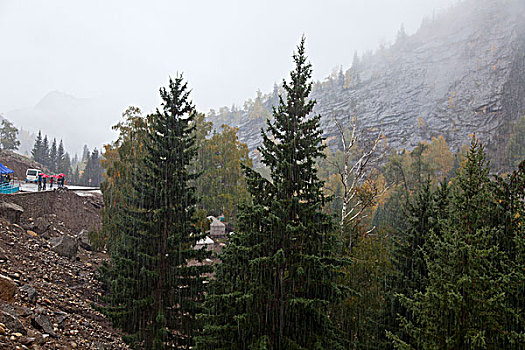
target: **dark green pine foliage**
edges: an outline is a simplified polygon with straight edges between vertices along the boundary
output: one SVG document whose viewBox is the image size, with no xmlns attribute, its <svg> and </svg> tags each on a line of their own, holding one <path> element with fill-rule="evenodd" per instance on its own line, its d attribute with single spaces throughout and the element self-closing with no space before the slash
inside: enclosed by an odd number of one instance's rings
<svg viewBox="0 0 525 350">
<path fill-rule="evenodd" d="M 74 185 L 79 185 L 80 183 L 80 177 L 78 164 L 77 164 L 74 171 L 73 172 L 71 176 L 71 180 L 68 182 Z"/>
<path fill-rule="evenodd" d="M 40 130 L 36 138 L 35 143 L 31 152 L 32 158 L 34 160 L 42 164 L 43 162 L 44 157 L 43 150 L 43 141 L 41 132 Z"/>
<path fill-rule="evenodd" d="M 80 179 L 80 183 L 85 186 L 100 186 L 103 179 L 103 169 L 101 164 L 101 160 L 99 155 L 99 151 L 95 148 L 91 154 L 87 158 L 87 162 L 84 170 L 82 174 Z"/>
<path fill-rule="evenodd" d="M 83 162 L 87 160 L 90 154 L 90 153 L 89 149 L 87 145 L 84 145 L 83 149 L 81 162 Z"/>
<path fill-rule="evenodd" d="M 429 254 L 430 248 L 428 243 L 431 230 L 437 234 L 439 230 L 438 221 L 442 215 L 446 217 L 446 210 L 441 211 L 437 208 L 448 205 L 449 191 L 445 181 L 435 193 L 432 189 L 430 178 L 426 180 L 421 185 L 418 191 L 413 197 L 409 199 L 403 216 L 407 228 L 402 232 L 397 232 L 394 244 L 393 258 L 394 274 L 391 287 L 388 292 L 388 299 L 391 306 L 387 318 L 387 329 L 403 339 L 408 339 L 398 325 L 400 316 L 408 322 L 412 322 L 412 315 L 400 302 L 398 295 L 402 295 L 403 298 L 412 297 L 418 291 L 424 290 L 427 282 L 428 272 L 425 256 Z"/>
<path fill-rule="evenodd" d="M 49 155 L 49 162 L 47 165 L 49 169 L 52 173 L 56 173 L 57 169 L 57 160 L 58 154 L 56 138 L 54 138 L 50 148 Z"/>
<path fill-rule="evenodd" d="M 68 177 L 69 177 L 70 169 L 70 160 L 69 156 L 65 151 L 64 147 L 63 142 L 61 139 L 59 145 L 57 149 L 56 166 L 56 172 L 59 173 L 63 173 Z"/>
<path fill-rule="evenodd" d="M 402 272 L 402 277 L 399 282 L 399 286 L 410 292 L 421 290 L 425 283 L 428 273 L 424 257 L 426 251 L 428 251 L 427 242 L 430 230 L 436 230 L 437 214 L 433 197 L 434 196 L 429 179 L 421 187 L 414 198 L 408 202 L 407 214 L 406 219 L 409 227 L 401 239 L 398 249 L 397 269 Z"/>
<path fill-rule="evenodd" d="M 307 61 L 303 38 L 293 57 L 295 68 L 290 74 L 291 82 L 282 83 L 287 97 L 280 97 L 278 107 L 273 112 L 274 121 L 267 121 L 268 131 L 262 132 L 263 146 L 259 148 L 263 163 L 270 169 L 271 181 L 266 180 L 255 171 L 245 168 L 249 190 L 254 203 L 243 207 L 238 222 L 238 229 L 221 255 L 222 264 L 218 266 L 206 304 L 207 308 L 205 334 L 197 343 L 198 349 L 344 349 L 346 342 L 328 312 L 344 297 L 346 290 L 337 282 L 342 276 L 342 267 L 347 261 L 338 258 L 336 251 L 341 251 L 335 240 L 333 218 L 321 212 L 326 199 L 322 192 L 323 183 L 317 176 L 315 160 L 323 155 L 322 137 L 319 127 L 320 115 L 310 115 L 315 102 L 308 99 L 311 89 L 311 66 Z"/>
<path fill-rule="evenodd" d="M 42 144 L 41 161 L 40 161 L 42 165 L 43 165 L 49 169 L 50 159 L 50 150 L 49 143 L 47 135 L 45 135 Z"/>
<path fill-rule="evenodd" d="M 439 221 L 439 234 L 431 229 L 428 241 L 429 252 L 424 255 L 428 273 L 426 287 L 412 295 L 406 294 L 399 296 L 412 318 L 401 317 L 401 327 L 405 330 L 407 337 L 406 341 L 393 335 L 395 347 L 409 349 L 499 349 L 520 347 L 509 347 L 510 339 L 506 333 L 508 312 L 507 307 L 506 291 L 510 271 L 508 258 L 501 248 L 502 227 L 497 223 L 495 206 L 497 202 L 494 194 L 493 185 L 489 179 L 489 169 L 482 146 L 474 138 L 464 165 L 460 167 L 453 183 L 449 217 Z"/>
<path fill-rule="evenodd" d="M 194 108 L 189 98 L 189 91 L 181 76 L 177 76 L 174 80 L 170 79 L 168 88 L 161 88 L 162 108 L 152 115 L 149 132 L 144 141 L 144 153 L 139 166 L 134 170 L 131 194 L 127 196 L 126 211 L 118 214 L 126 217 L 115 218 L 121 238 L 112 250 L 111 263 L 102 277 L 109 285 L 108 305 L 105 312 L 115 325 L 127 334 L 126 340 L 134 343 L 138 348 L 153 349 L 175 348 L 188 349 L 193 346 L 193 338 L 202 330 L 196 315 L 200 313 L 205 289 L 205 273 L 210 272 L 210 267 L 195 263 L 208 257 L 209 253 L 204 250 L 194 250 L 195 243 L 205 236 L 195 231 L 193 217 L 196 203 L 194 188 L 189 185 L 197 176 L 188 171 L 188 167 L 197 152 L 194 146 L 193 125 Z"/>
<path fill-rule="evenodd" d="M 61 172 L 64 173 L 65 176 L 67 180 L 69 180 L 72 174 L 71 160 L 70 156 L 68 152 L 66 152 L 64 156 L 64 158 L 63 162 L 61 166 Z"/>
<path fill-rule="evenodd" d="M 501 330 L 505 338 L 502 348 L 515 349 L 525 348 L 525 203 L 525 159 L 512 174 L 505 179 L 497 177 L 495 189 L 496 205 L 493 218 L 500 229 L 499 246 L 504 252 L 507 260 L 504 266 L 506 271 L 505 288 L 506 321 Z"/>
</svg>

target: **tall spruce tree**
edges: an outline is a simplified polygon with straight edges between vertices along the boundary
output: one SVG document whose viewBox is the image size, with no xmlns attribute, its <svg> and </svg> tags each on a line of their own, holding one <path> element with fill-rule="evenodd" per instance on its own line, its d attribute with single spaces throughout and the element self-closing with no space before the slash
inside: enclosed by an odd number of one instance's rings
<svg viewBox="0 0 525 350">
<path fill-rule="evenodd" d="M 60 172 L 64 173 L 69 172 L 67 171 L 65 162 L 66 160 L 66 156 L 62 140 L 61 139 L 57 149 L 56 164 L 56 172 Z"/>
<path fill-rule="evenodd" d="M 86 145 L 84 145 L 82 153 L 82 157 L 81 162 L 83 162 L 87 161 L 88 157 L 90 156 L 90 152 L 88 146 Z"/>
<path fill-rule="evenodd" d="M 43 141 L 41 132 L 40 129 L 36 138 L 35 143 L 31 152 L 32 158 L 37 162 L 42 163 L 43 158 Z"/>
<path fill-rule="evenodd" d="M 58 154 L 56 138 L 54 138 L 49 151 L 49 162 L 48 166 L 51 172 L 55 173 L 57 170 Z"/>
<path fill-rule="evenodd" d="M 497 177 L 495 188 L 495 199 L 496 206 L 493 217 L 496 221 L 494 225 L 499 227 L 501 234 L 499 241 L 499 246 L 504 253 L 507 260 L 501 263 L 505 267 L 506 277 L 504 286 L 505 290 L 505 308 L 506 312 L 505 323 L 501 325 L 500 331 L 505 340 L 502 344 L 502 348 L 516 349 L 525 348 L 525 303 L 525 204 L 525 160 L 522 160 L 517 169 L 506 178 Z"/>
<path fill-rule="evenodd" d="M 63 162 L 61 166 L 61 170 L 60 171 L 65 174 L 66 179 L 69 179 L 72 173 L 71 163 L 71 159 L 69 154 L 67 151 L 64 156 L 64 158 Z"/>
<path fill-rule="evenodd" d="M 263 146 L 259 148 L 263 163 L 270 169 L 271 181 L 266 180 L 255 171 L 245 168 L 249 190 L 254 202 L 245 206 L 239 217 L 239 229 L 221 255 L 222 262 L 218 267 L 206 304 L 207 308 L 205 335 L 198 341 L 197 348 L 205 349 L 344 349 L 345 340 L 328 312 L 345 294 L 345 288 L 338 283 L 345 260 L 338 258 L 334 224 L 333 218 L 321 212 L 326 199 L 322 192 L 323 182 L 318 179 L 315 163 L 316 158 L 323 157 L 321 131 L 319 127 L 320 115 L 311 115 L 315 101 L 308 99 L 311 89 L 311 66 L 305 54 L 303 37 L 293 57 L 295 68 L 290 74 L 291 81 L 282 83 L 287 96 L 279 98 L 279 105 L 273 112 L 274 121 L 267 121 L 268 132 L 262 132 Z"/>
<path fill-rule="evenodd" d="M 403 218 L 407 228 L 400 232 L 395 232 L 394 247 L 392 255 L 394 270 L 392 285 L 387 296 L 391 305 L 387 319 L 387 329 L 404 339 L 408 338 L 402 332 L 402 328 L 398 326 L 398 317 L 402 315 L 409 323 L 412 319 L 410 312 L 404 308 L 397 298 L 398 294 L 411 298 L 417 292 L 425 289 L 428 272 L 425 256 L 428 252 L 428 241 L 431 230 L 437 230 L 437 217 L 438 213 L 434 199 L 434 195 L 429 178 L 421 186 L 416 194 L 408 200 Z"/>
<path fill-rule="evenodd" d="M 193 215 L 196 204 L 194 189 L 190 184 L 198 176 L 188 171 L 191 162 L 196 153 L 193 131 L 194 106 L 189 99 L 189 90 L 181 75 L 174 79 L 170 79 L 168 88 L 161 88 L 162 108 L 151 116 L 151 123 L 143 144 L 144 152 L 139 165 L 133 171 L 132 189 L 126 196 L 125 210 L 118 213 L 121 217 L 116 217 L 120 238 L 113 250 L 110 264 L 104 274 L 104 280 L 108 282 L 109 292 L 106 299 L 108 304 L 104 311 L 117 327 L 121 328 L 138 347 L 148 349 L 158 349 L 173 348 L 188 349 L 193 346 L 193 339 L 202 329 L 196 315 L 200 312 L 205 286 L 203 274 L 210 271 L 210 267 L 194 263 L 210 256 L 207 251 L 193 249 L 197 241 L 205 237 L 195 230 Z"/>
<path fill-rule="evenodd" d="M 50 148 L 48 139 L 47 135 L 45 135 L 42 144 L 42 151 L 41 155 L 42 157 L 41 164 L 42 164 L 50 170 Z"/>
<path fill-rule="evenodd" d="M 72 173 L 70 183 L 76 185 L 80 185 L 80 176 L 78 163 L 75 167 L 74 171 Z"/>
</svg>

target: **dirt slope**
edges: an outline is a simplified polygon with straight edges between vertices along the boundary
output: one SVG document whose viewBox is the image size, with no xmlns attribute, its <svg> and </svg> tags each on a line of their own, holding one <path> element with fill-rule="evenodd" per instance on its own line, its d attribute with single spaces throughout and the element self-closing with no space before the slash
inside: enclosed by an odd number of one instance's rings
<svg viewBox="0 0 525 350">
<path fill-rule="evenodd" d="M 65 223 L 71 234 L 76 234 L 83 229 L 89 230 L 101 228 L 100 210 L 103 205 L 102 196 L 94 192 L 82 196 L 73 191 L 46 191 L 33 193 L 29 192 L 25 193 L 19 193 L 12 195 L 0 195 L 0 200 L 4 199 L 9 202 L 17 204 L 24 208 L 24 212 L 21 217 L 21 222 L 25 225 L 35 221 L 39 217 L 53 215 L 59 221 Z"/>
<path fill-rule="evenodd" d="M 29 168 L 34 168 L 41 169 L 47 171 L 40 163 L 36 162 L 28 157 L 16 153 L 11 151 L 4 150 L 0 150 L 0 163 L 1 163 L 14 171 L 15 178 L 20 180 L 24 180 L 26 171 Z"/>
</svg>

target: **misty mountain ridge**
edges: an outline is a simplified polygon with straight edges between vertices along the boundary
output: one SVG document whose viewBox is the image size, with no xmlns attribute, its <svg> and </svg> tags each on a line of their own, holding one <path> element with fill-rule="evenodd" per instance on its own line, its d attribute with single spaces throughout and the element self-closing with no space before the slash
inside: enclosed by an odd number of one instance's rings
<svg viewBox="0 0 525 350">
<path fill-rule="evenodd" d="M 418 142 L 442 135 L 454 150 L 468 141 L 468 135 L 475 133 L 486 145 L 493 158 L 503 158 L 505 143 L 512 130 L 512 126 L 525 111 L 525 5 L 524 1 L 466 0 L 432 18 L 425 19 L 417 32 L 410 36 L 400 30 L 396 42 L 388 47 L 381 47 L 374 53 L 369 52 L 355 57 L 350 69 L 334 73 L 322 82 L 315 82 L 311 98 L 318 100 L 313 112 L 321 114 L 323 132 L 331 147 L 340 147 L 337 127 L 333 118 L 338 118 L 347 127 L 356 116 L 360 130 L 385 134 L 388 145 L 396 149 L 415 147 Z M 257 99 L 247 101 L 242 108 L 221 108 L 218 113 L 212 111 L 207 117 L 217 125 L 224 123 L 239 127 L 240 140 L 246 142 L 253 156 L 257 155 L 256 148 L 261 145 L 260 129 L 264 127 L 272 107 L 277 105 L 280 87 L 276 86 L 271 94 L 258 94 Z"/>
<path fill-rule="evenodd" d="M 90 99 L 86 98 L 78 98 L 70 94 L 69 94 L 55 90 L 50 92 L 43 97 L 34 107 L 35 109 L 43 111 L 48 110 L 54 110 L 56 107 L 65 109 L 68 105 L 83 104 L 89 104 Z"/>
<path fill-rule="evenodd" d="M 339 148 L 339 139 L 334 117 L 338 118 L 347 127 L 356 116 L 360 130 L 384 134 L 387 144 L 395 149 L 412 148 L 419 142 L 443 135 L 452 148 L 457 149 L 467 141 L 468 135 L 474 133 L 486 143 L 491 154 L 501 157 L 512 126 L 525 110 L 525 2 L 519 0 L 467 0 L 431 18 L 425 19 L 416 34 L 408 35 L 401 30 L 394 44 L 355 57 L 349 69 L 336 71 L 321 82 L 315 82 L 311 98 L 318 100 L 314 112 L 322 115 L 321 127 L 331 147 Z M 80 98 L 60 91 L 51 91 L 33 106 L 4 113 L 4 117 L 10 120 L 20 129 L 24 129 L 20 153 L 29 153 L 35 136 L 39 129 L 50 138 L 63 139 L 65 147 L 71 154 L 80 153 L 85 143 L 92 149 L 112 141 L 116 135 L 111 129 L 127 106 L 108 98 Z M 240 140 L 248 144 L 252 156 L 257 156 L 256 148 L 261 145 L 260 130 L 271 115 L 272 106 L 276 106 L 282 89 L 277 84 L 273 91 L 266 94 L 258 93 L 256 99 L 246 101 L 243 107 L 223 107 L 207 114 L 217 129 L 223 123 L 238 127 Z"/>
<path fill-rule="evenodd" d="M 72 156 L 76 153 L 81 154 L 83 146 L 87 144 L 91 150 L 96 147 L 100 149 L 102 145 L 110 142 L 115 138 L 115 134 L 110 128 L 118 121 L 123 109 L 119 104 L 107 98 L 79 98 L 72 95 L 58 91 L 52 91 L 47 94 L 31 108 L 19 109 L 5 113 L 4 117 L 12 121 L 17 127 L 30 131 L 33 135 L 32 143 L 39 130 L 51 140 L 56 137 L 58 143 L 62 139 L 66 149 Z M 19 152 L 25 155 L 27 148 L 32 149 L 33 144 L 27 146 L 22 138 L 22 143 Z"/>
</svg>

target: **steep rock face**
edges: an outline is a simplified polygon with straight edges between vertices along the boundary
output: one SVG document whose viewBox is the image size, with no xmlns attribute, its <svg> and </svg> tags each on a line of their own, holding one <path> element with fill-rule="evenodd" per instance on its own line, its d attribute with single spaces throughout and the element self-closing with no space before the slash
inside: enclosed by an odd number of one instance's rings
<svg viewBox="0 0 525 350">
<path fill-rule="evenodd" d="M 420 141 L 443 135 L 451 147 L 456 149 L 466 142 L 469 134 L 474 133 L 483 140 L 492 154 L 501 157 L 509 127 L 525 110 L 525 2 L 520 0 L 497 1 L 491 0 L 468 0 L 430 20 L 426 20 L 415 35 L 401 37 L 390 48 L 383 48 L 356 61 L 345 74 L 328 78 L 325 82 L 315 84 L 312 96 L 318 101 L 314 112 L 322 114 L 322 128 L 331 146 L 338 147 L 337 130 L 333 118 L 337 117 L 346 125 L 350 124 L 352 118 L 356 116 L 360 129 L 384 134 L 390 146 L 396 148 L 412 148 Z M 260 130 L 265 120 L 249 119 L 247 114 L 245 121 L 239 125 L 241 141 L 246 142 L 252 152 L 261 144 Z M 275 102 L 275 93 L 266 97 L 265 106 Z"/>
</svg>

